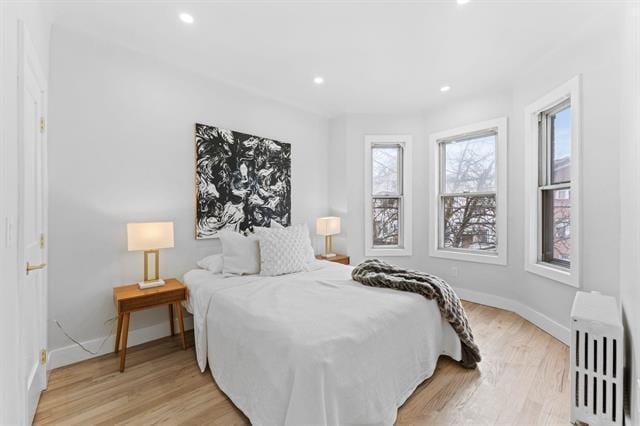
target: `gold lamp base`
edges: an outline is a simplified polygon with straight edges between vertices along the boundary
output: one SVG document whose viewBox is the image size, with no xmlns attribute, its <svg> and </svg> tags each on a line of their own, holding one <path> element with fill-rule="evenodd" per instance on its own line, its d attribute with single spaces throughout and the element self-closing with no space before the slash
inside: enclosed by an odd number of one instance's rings
<svg viewBox="0 0 640 426">
<path fill-rule="evenodd" d="M 324 258 L 331 258 L 336 256 L 336 254 L 332 252 L 332 236 L 330 235 L 326 235 L 325 238 L 325 247 Z"/>
<path fill-rule="evenodd" d="M 144 280 L 138 283 L 140 289 L 145 289 L 155 287 L 163 286 L 165 283 L 165 281 L 159 278 L 159 250 L 144 250 Z M 155 270 L 154 275 L 151 279 L 149 276 L 149 255 L 154 254 L 155 260 Z"/>
</svg>

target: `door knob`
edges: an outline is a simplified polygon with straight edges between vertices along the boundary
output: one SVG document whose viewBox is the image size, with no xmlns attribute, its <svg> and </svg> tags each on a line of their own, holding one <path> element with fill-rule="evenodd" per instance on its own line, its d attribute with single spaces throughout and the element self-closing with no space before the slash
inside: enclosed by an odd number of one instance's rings
<svg viewBox="0 0 640 426">
<path fill-rule="evenodd" d="M 28 275 L 31 271 L 43 269 L 46 267 L 46 263 L 36 264 L 38 265 L 32 265 L 28 262 L 27 261 L 26 268 L 26 274 Z"/>
</svg>

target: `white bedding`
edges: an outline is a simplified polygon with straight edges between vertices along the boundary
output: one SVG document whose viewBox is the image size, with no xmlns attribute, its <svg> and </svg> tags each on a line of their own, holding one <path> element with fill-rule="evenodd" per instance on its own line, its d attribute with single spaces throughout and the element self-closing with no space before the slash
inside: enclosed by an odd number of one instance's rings
<svg viewBox="0 0 640 426">
<path fill-rule="evenodd" d="M 188 309 L 194 314 L 197 359 L 201 371 L 205 370 L 207 360 L 216 383 L 247 416 L 254 425 L 392 425 L 396 418 L 397 410 L 421 382 L 431 375 L 441 353 L 460 361 L 461 355 L 460 341 L 450 325 L 442 319 L 436 302 L 415 294 L 386 289 L 366 287 L 350 279 L 351 267 L 324 261 L 318 263 L 317 270 L 275 277 L 247 276 L 224 277 L 204 270 L 192 270 L 183 278 L 189 289 Z"/>
</svg>

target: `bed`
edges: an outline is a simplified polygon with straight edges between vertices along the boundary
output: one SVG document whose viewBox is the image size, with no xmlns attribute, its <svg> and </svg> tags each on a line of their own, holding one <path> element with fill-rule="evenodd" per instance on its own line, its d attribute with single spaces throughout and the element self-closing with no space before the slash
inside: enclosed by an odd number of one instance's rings
<svg viewBox="0 0 640 426">
<path fill-rule="evenodd" d="M 351 267 L 326 261 L 318 261 L 308 267 L 308 271 L 274 277 L 263 277 L 258 275 L 226 276 L 203 270 L 193 270 L 184 275 L 184 281 L 190 290 L 186 308 L 194 315 L 196 351 L 199 368 L 204 373 L 207 363 L 218 386 L 255 425 L 338 425 L 392 425 L 396 419 L 397 411 L 420 383 L 433 374 L 440 354 L 461 360 L 461 343 L 452 327 L 442 318 L 436 302 L 416 294 L 364 286 L 350 279 Z"/>
</svg>

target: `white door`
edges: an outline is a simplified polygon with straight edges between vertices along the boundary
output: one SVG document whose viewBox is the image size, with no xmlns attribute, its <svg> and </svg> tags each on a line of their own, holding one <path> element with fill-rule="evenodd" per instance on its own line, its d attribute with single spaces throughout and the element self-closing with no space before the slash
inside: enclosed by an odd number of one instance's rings
<svg viewBox="0 0 640 426">
<path fill-rule="evenodd" d="M 19 242 L 22 261 L 19 265 L 21 278 L 20 289 L 20 306 L 21 318 L 19 322 L 23 362 L 22 373 L 26 403 L 26 418 L 28 422 L 32 421 L 42 391 L 46 388 L 47 300 L 47 279 L 45 242 L 46 222 L 46 168 L 45 127 L 46 83 L 36 52 L 31 42 L 25 27 L 21 22 L 19 37 L 20 62 L 19 67 L 19 130 L 20 180 Z"/>
</svg>

